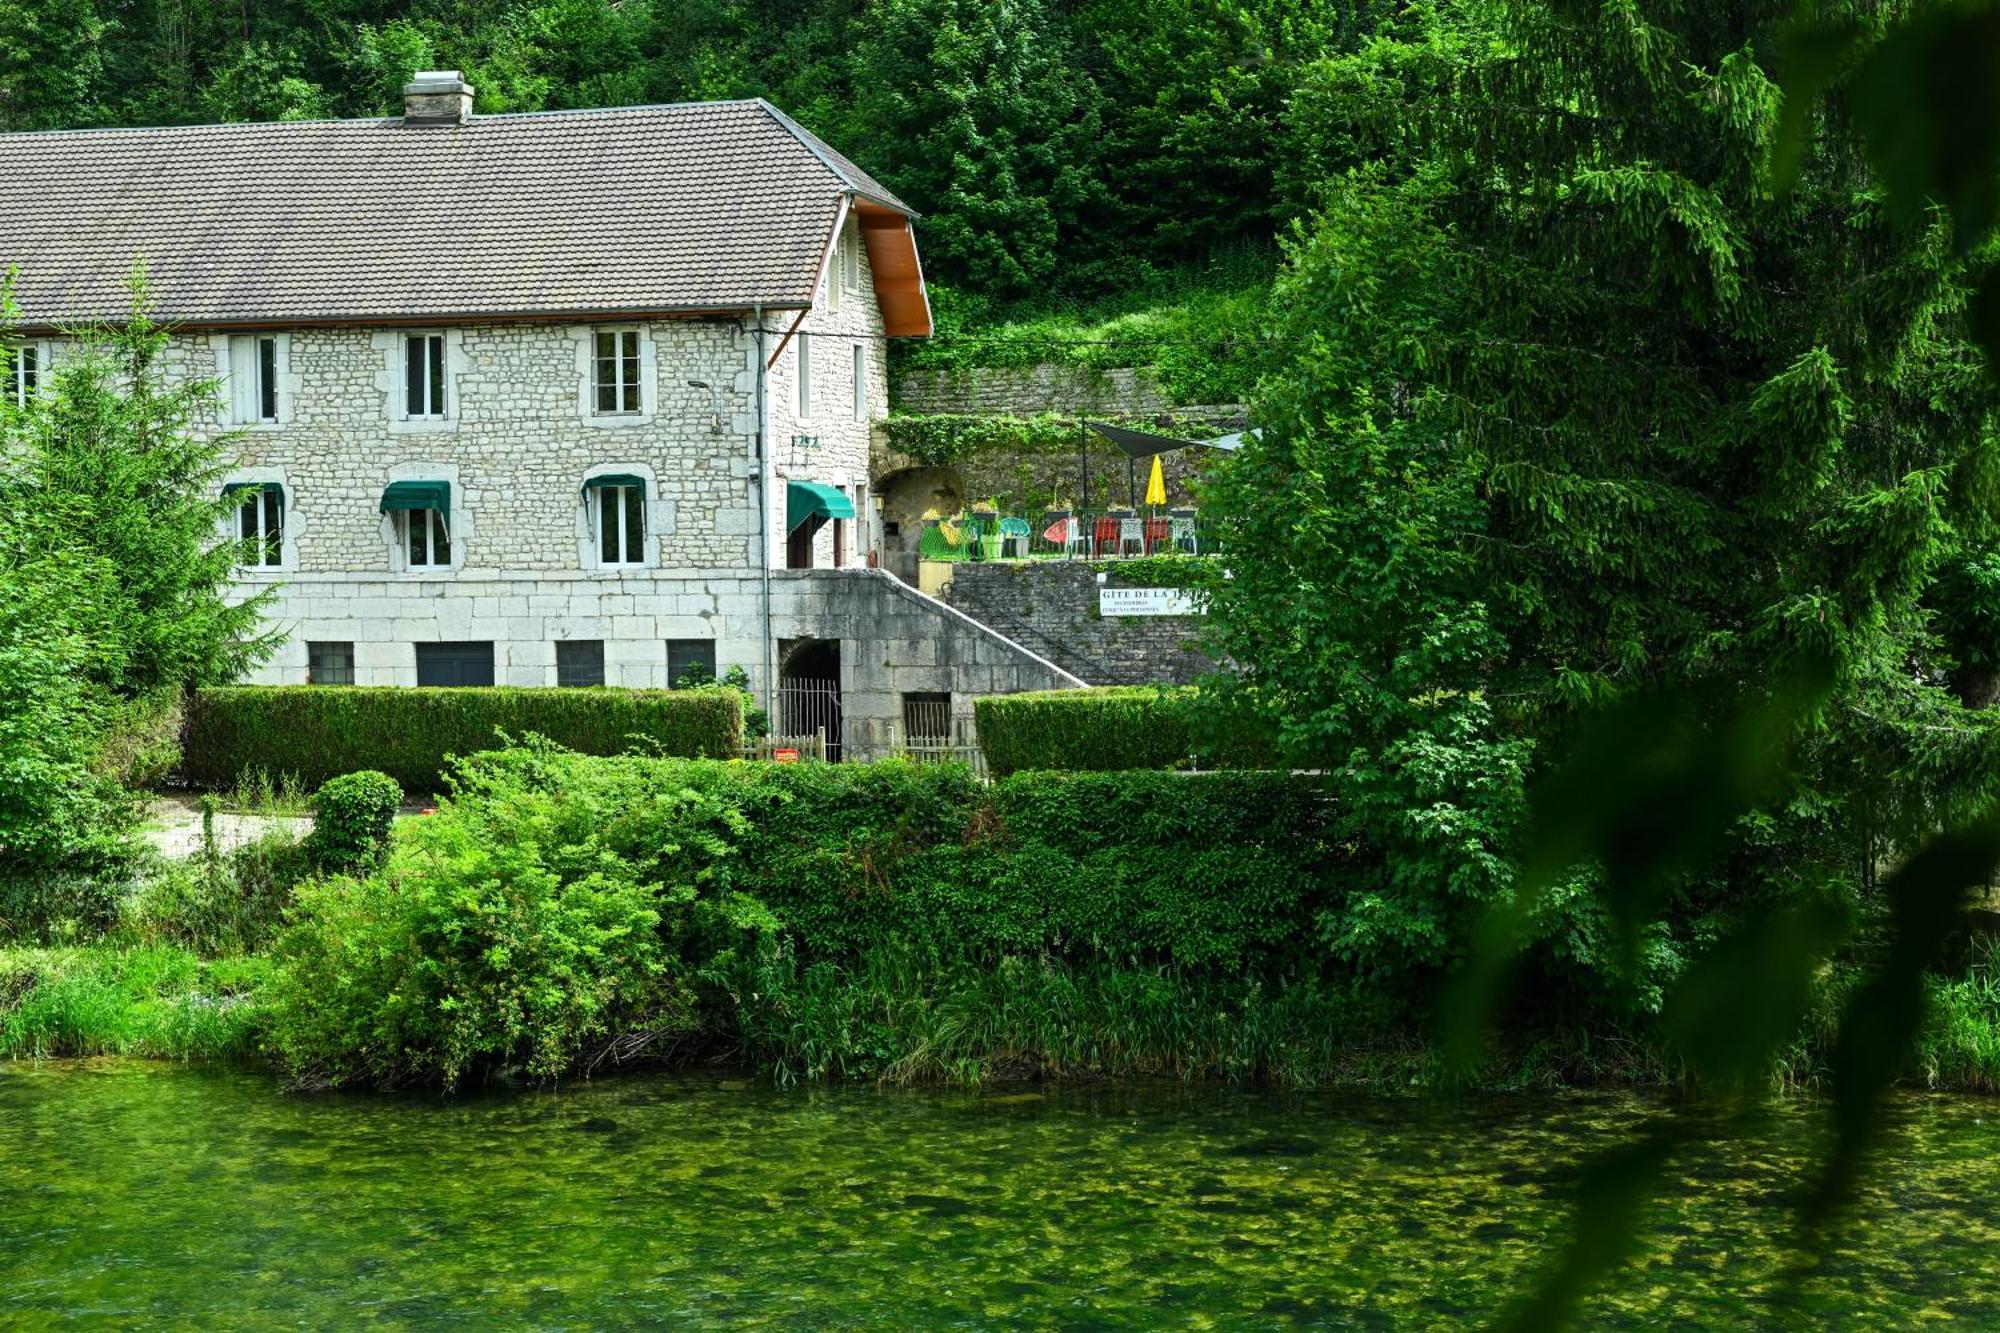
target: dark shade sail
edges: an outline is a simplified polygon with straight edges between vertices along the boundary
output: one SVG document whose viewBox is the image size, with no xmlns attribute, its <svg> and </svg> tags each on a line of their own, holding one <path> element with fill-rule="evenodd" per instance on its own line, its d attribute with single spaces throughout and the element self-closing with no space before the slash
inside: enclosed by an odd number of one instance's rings
<svg viewBox="0 0 2000 1333">
<path fill-rule="evenodd" d="M 849 498 L 838 489 L 821 483 L 805 481 L 789 481 L 788 486 L 788 508 L 787 531 L 795 531 L 804 523 L 814 518 L 837 519 L 854 519 L 855 511 Z"/>
<path fill-rule="evenodd" d="M 1191 447 L 1211 447 L 1230 451 L 1240 446 L 1243 432 L 1209 440 L 1182 439 L 1088 420 L 1085 425 L 1116 446 L 1127 456 L 1136 459 L 1147 458 Z"/>
</svg>

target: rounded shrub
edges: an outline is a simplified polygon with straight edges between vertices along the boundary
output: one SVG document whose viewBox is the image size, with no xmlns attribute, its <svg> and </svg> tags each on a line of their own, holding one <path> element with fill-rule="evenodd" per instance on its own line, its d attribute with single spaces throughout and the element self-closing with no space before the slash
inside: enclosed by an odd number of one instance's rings
<svg viewBox="0 0 2000 1333">
<path fill-rule="evenodd" d="M 315 824 L 311 842 L 319 865 L 334 872 L 362 871 L 379 863 L 404 792 L 396 780 L 381 772 L 365 770 L 329 779 L 314 797 Z"/>
</svg>

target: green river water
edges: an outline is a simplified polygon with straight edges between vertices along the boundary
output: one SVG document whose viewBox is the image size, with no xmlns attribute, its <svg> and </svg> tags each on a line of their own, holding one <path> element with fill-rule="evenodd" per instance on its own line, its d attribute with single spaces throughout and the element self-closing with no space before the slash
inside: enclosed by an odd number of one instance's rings
<svg viewBox="0 0 2000 1333">
<path fill-rule="evenodd" d="M 1560 1238 L 1576 1162 L 1650 1109 L 1628 1096 L 1523 1097 L 1427 1103 L 1172 1089 L 962 1093 L 843 1088 L 782 1091 L 722 1076 L 622 1077 L 567 1089 L 460 1099 L 286 1096 L 257 1074 L 108 1062 L 0 1067 L 0 1326 L 543 1328 L 752 1325 L 853 1328 L 1434 1327 L 1477 1322 L 1498 1312 Z M 1774 1307 L 1786 1202 L 1815 1131 L 1817 1108 L 1804 1100 L 1782 1108 L 1759 1138 L 1680 1159 L 1641 1258 L 1585 1310 L 1590 1327 L 1915 1327 L 1933 1321 L 2000 1327 L 2000 1103 L 1914 1095 L 1898 1103 L 1894 1154 L 1870 1180 L 1861 1227 L 1817 1269 L 1795 1308 Z"/>
</svg>

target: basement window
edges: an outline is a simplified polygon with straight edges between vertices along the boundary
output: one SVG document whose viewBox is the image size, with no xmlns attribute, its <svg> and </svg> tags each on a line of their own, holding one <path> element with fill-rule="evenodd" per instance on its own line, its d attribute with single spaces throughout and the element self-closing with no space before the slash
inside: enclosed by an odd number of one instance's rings
<svg viewBox="0 0 2000 1333">
<path fill-rule="evenodd" d="M 606 684 L 604 642 L 600 640 L 570 640 L 555 642 L 556 682 L 558 687 L 573 688 L 601 687 Z"/>
<path fill-rule="evenodd" d="M 351 641 L 339 642 L 308 642 L 308 683 L 315 685 L 351 685 L 355 683 L 354 659 L 354 646 Z"/>
</svg>

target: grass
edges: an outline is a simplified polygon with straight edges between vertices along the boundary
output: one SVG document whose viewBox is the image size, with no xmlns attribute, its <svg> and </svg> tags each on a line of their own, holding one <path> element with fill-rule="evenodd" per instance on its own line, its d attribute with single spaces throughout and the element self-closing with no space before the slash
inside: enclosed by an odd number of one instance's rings
<svg viewBox="0 0 2000 1333">
<path fill-rule="evenodd" d="M 281 772 L 275 778 L 261 767 L 242 770 L 232 788 L 216 793 L 217 809 L 231 813 L 291 817 L 302 817 L 312 814 L 312 793 L 295 773 Z"/>
<path fill-rule="evenodd" d="M 1947 978 L 1932 978 L 1927 985 L 1928 1015 L 1916 1056 L 1916 1072 L 1929 1087 L 1988 1093 L 2000 1092 L 2000 946 L 1988 941 L 1975 950 L 1974 957 L 1962 974 Z"/>
<path fill-rule="evenodd" d="M 266 968 L 259 959 L 203 961 L 186 950 L 167 945 L 98 945 L 86 947 L 0 949 L 0 1058 L 123 1055 L 210 1062 L 250 1058 L 256 1054 L 257 1012 L 252 995 Z"/>
<path fill-rule="evenodd" d="M 1238 1083 L 1294 1089 L 1338 1088 L 1388 1092 L 1438 1088 L 1450 1081 L 1430 1042 L 1345 988 L 1311 981 L 1269 987 L 1238 978 L 1195 978 L 1163 968 L 1101 964 L 1069 965 L 1045 958 L 1009 957 L 995 966 L 945 965 L 897 948 L 883 948 L 847 968 L 820 962 L 785 977 L 762 977 L 738 1015 L 744 1057 L 769 1068 L 779 1083 L 833 1079 L 970 1086 L 1006 1079 L 1160 1079 Z M 1654 1046 L 1638 1040 L 1559 1034 L 1511 1043 L 1469 1082 L 1488 1089 L 1667 1082 L 1673 1076 Z"/>
</svg>

